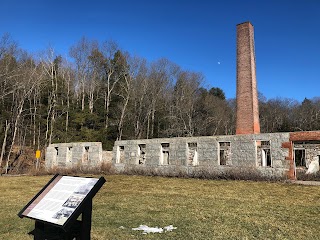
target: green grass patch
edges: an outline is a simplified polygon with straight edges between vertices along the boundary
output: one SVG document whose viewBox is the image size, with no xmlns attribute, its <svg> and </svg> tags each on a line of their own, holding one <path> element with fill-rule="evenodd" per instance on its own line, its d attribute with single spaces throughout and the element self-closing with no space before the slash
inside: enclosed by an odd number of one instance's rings
<svg viewBox="0 0 320 240">
<path fill-rule="evenodd" d="M 320 239 L 320 188 L 316 186 L 303 186 L 277 182 L 226 181 L 154 177 L 136 176 L 111 175 L 105 177 L 107 181 L 95 197 L 93 203 L 92 240 L 120 239 L 191 239 Z M 1 204 L 0 219 L 0 239 L 34 239 L 26 234 L 33 229 L 34 221 L 26 218 L 21 219 L 16 215 L 28 201 L 50 180 L 52 176 L 22 176 L 20 177 L 0 177 Z M 131 230 L 141 224 L 147 225 L 151 227 L 161 227 L 172 225 L 178 228 L 170 232 L 142 235 L 140 231 Z"/>
</svg>

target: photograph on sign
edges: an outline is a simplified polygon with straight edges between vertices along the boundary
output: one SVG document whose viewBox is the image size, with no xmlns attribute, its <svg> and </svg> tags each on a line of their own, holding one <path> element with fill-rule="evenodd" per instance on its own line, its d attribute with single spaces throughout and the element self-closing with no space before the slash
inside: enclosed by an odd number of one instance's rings
<svg viewBox="0 0 320 240">
<path fill-rule="evenodd" d="M 27 217 L 44 221 L 62 226 L 68 219 L 84 199 L 98 181 L 98 179 L 94 178 L 73 177 L 67 176 L 59 176 L 53 180 L 45 190 L 23 211 L 21 215 Z"/>
</svg>

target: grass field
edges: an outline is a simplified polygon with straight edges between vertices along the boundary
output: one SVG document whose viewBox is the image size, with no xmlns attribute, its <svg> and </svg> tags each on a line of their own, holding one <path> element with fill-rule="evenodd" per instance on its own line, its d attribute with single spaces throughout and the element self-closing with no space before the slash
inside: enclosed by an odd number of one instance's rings
<svg viewBox="0 0 320 240">
<path fill-rule="evenodd" d="M 111 239 L 214 239 L 320 239 L 320 187 L 314 186 L 303 186 L 277 182 L 223 181 L 153 177 L 112 175 L 105 177 L 107 181 L 95 197 L 93 202 L 92 239 L 100 240 Z M 0 219 L 0 239 L 34 239 L 26 234 L 33 229 L 34 221 L 26 218 L 21 219 L 16 215 L 21 209 L 43 186 L 52 176 L 23 176 L 19 177 L 0 177 L 0 200 L 1 204 Z M 139 231 L 131 230 L 142 224 L 152 227 L 161 227 L 172 225 L 178 228 L 170 232 L 143 234 Z"/>
</svg>

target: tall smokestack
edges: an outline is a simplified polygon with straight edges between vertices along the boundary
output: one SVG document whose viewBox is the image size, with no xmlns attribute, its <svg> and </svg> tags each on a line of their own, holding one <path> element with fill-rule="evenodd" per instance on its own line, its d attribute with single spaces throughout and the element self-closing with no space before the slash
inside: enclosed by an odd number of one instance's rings
<svg viewBox="0 0 320 240">
<path fill-rule="evenodd" d="M 253 25 L 249 22 L 245 22 L 237 25 L 237 91 L 236 95 L 237 101 L 237 105 L 236 134 L 253 134 L 260 133 L 259 111 L 258 106 L 257 86 L 256 79 L 255 51 L 254 48 L 254 30 Z"/>
</svg>

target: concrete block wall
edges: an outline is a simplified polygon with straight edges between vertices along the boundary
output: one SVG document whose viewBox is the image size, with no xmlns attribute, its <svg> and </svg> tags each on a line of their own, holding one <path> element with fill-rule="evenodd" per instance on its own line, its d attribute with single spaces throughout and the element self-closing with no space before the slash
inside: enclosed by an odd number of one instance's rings
<svg viewBox="0 0 320 240">
<path fill-rule="evenodd" d="M 46 168 L 51 168 L 56 167 L 67 168 L 80 166 L 91 167 L 99 166 L 102 161 L 102 142 L 76 142 L 74 143 L 64 143 L 50 144 L 47 148 L 45 160 L 45 164 Z"/>
<path fill-rule="evenodd" d="M 178 169 L 182 171 L 193 171 L 197 169 L 216 168 L 221 170 L 232 167 L 244 167 L 260 169 L 261 172 L 267 174 L 278 174 L 283 175 L 289 168 L 289 164 L 285 157 L 288 155 L 288 149 L 282 147 L 282 142 L 289 142 L 289 133 L 270 133 L 268 134 L 229 135 L 223 136 L 189 137 L 181 138 L 168 138 L 150 139 L 132 140 L 116 141 L 113 150 L 113 156 L 112 160 L 114 167 L 120 171 L 131 166 L 140 167 L 142 168 L 147 167 L 155 169 Z M 270 152 L 272 164 L 270 167 L 263 167 L 259 166 L 257 156 L 257 144 L 261 141 L 270 141 Z M 188 164 L 188 143 L 196 143 L 198 164 L 195 166 Z M 161 144 L 169 143 L 169 165 L 162 165 L 160 160 L 161 154 Z M 230 144 L 230 153 L 225 165 L 220 164 L 221 158 L 220 153 L 222 143 Z M 145 145 L 145 164 L 140 165 L 138 160 L 139 158 L 139 144 Z M 121 148 L 123 152 L 123 158 L 120 164 L 119 157 Z"/>
<path fill-rule="evenodd" d="M 99 142 L 69 143 L 52 144 L 48 146 L 46 153 L 46 168 L 59 167 L 65 168 L 82 166 L 91 167 L 99 166 L 102 161 L 107 161 L 112 157 L 111 161 L 116 170 L 121 171 L 130 168 L 146 168 L 168 173 L 177 172 L 192 172 L 204 170 L 216 170 L 220 172 L 233 168 L 255 168 L 265 175 L 281 176 L 286 175 L 293 179 L 295 178 L 294 166 L 295 156 L 295 149 L 304 149 L 307 169 L 311 161 L 318 159 L 320 162 L 320 131 L 315 131 L 311 132 L 285 133 L 247 134 L 235 135 L 192 137 L 168 138 L 130 140 L 116 141 L 114 145 L 112 153 L 106 154 L 102 152 L 102 144 Z M 268 147 L 268 158 L 270 163 L 264 166 L 262 156 L 262 145 Z M 168 143 L 169 159 L 168 164 L 161 164 L 162 151 L 167 151 L 167 145 Z"/>
</svg>

